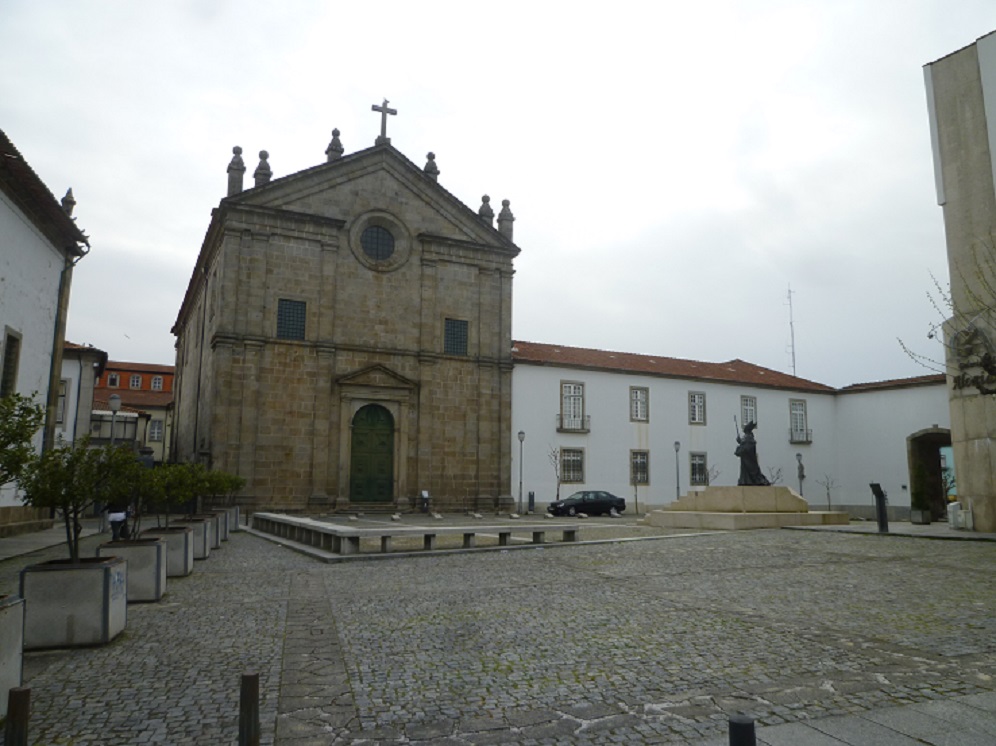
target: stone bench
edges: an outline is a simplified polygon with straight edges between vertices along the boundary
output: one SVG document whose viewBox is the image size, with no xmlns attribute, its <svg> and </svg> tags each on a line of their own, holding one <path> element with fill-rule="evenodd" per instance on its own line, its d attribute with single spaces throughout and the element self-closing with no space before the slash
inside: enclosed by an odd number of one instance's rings
<svg viewBox="0 0 996 746">
<path fill-rule="evenodd" d="M 544 524 L 440 526 L 419 526 L 388 525 L 374 528 L 360 528 L 328 523 L 305 517 L 268 513 L 257 513 L 252 515 L 252 526 L 256 530 L 298 543 L 319 548 L 325 551 L 343 555 L 359 554 L 361 539 L 379 539 L 381 553 L 391 552 L 392 539 L 421 537 L 423 551 L 435 551 L 437 537 L 444 535 L 462 535 L 462 548 L 468 549 L 476 547 L 476 536 L 482 534 L 497 534 L 499 547 L 509 547 L 513 534 L 531 534 L 531 544 L 545 544 L 547 533 L 561 533 L 563 542 L 576 542 L 579 528 L 576 524 Z"/>
</svg>

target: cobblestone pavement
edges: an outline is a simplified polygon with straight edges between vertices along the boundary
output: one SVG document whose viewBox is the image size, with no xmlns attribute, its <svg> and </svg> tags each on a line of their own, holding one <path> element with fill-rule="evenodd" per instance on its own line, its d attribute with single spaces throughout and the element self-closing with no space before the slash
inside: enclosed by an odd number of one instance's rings
<svg viewBox="0 0 996 746">
<path fill-rule="evenodd" d="M 234 744 L 237 738 L 239 675 L 249 670 L 261 673 L 263 743 L 303 745 L 397 743 L 476 744 L 722 744 L 729 713 L 745 710 L 763 727 L 885 711 L 891 706 L 990 698 L 996 687 L 996 543 L 929 541 L 907 538 L 774 530 L 670 537 L 657 540 L 384 559 L 327 565 L 245 533 L 238 533 L 186 578 L 171 578 L 162 603 L 130 606 L 127 630 L 103 648 L 26 654 L 25 678 L 32 691 L 32 741 L 43 744 Z M 16 589 L 16 573 L 30 558 L 0 561 L 0 593 Z"/>
</svg>

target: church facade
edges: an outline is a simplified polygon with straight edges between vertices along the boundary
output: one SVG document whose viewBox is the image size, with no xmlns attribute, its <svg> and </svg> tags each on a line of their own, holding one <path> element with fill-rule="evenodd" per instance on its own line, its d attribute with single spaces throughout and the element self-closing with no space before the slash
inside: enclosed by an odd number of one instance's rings
<svg viewBox="0 0 996 746">
<path fill-rule="evenodd" d="M 405 509 L 424 491 L 441 510 L 510 503 L 512 263 L 519 251 L 512 239 L 512 216 L 506 200 L 496 228 L 487 196 L 475 212 L 440 186 L 433 154 L 421 169 L 392 146 L 383 128 L 373 147 L 345 156 L 336 130 L 323 164 L 274 180 L 263 150 L 253 188 L 242 190 L 244 164 L 238 147 L 229 167 L 229 192 L 214 212 L 172 333 L 177 336 L 173 457 L 242 475 L 248 482 L 239 499 L 254 506 L 284 510 Z"/>
</svg>

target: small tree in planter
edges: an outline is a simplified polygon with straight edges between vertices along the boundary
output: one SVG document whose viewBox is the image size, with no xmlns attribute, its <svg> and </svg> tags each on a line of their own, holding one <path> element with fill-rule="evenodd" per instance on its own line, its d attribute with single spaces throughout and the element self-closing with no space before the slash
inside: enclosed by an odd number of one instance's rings
<svg viewBox="0 0 996 746">
<path fill-rule="evenodd" d="M 181 463 L 175 463 L 159 466 L 162 494 L 162 502 L 166 505 L 165 524 L 169 526 L 170 515 L 173 509 L 186 504 L 190 502 L 202 492 L 203 476 L 206 470 L 201 464 Z"/>
<path fill-rule="evenodd" d="M 134 472 L 134 455 L 126 449 L 109 446 L 92 449 L 85 438 L 81 442 L 52 449 L 31 459 L 18 481 L 25 492 L 24 499 L 30 506 L 55 509 L 64 521 L 70 560 L 46 562 L 24 568 L 21 573 L 21 594 L 25 601 L 24 649 L 100 644 L 108 642 L 124 629 L 127 616 L 127 584 L 126 561 L 120 557 L 81 558 L 79 550 L 80 519 L 95 502 L 127 502 L 131 489 L 130 479 Z"/>
<path fill-rule="evenodd" d="M 112 446 L 89 448 L 89 437 L 78 442 L 54 448 L 30 460 L 18 480 L 25 493 L 23 499 L 29 506 L 54 509 L 64 521 L 67 545 L 72 563 L 79 563 L 79 537 L 82 527 L 80 520 L 97 502 L 108 503 L 127 502 L 131 492 L 136 466 L 133 454 L 126 449 Z"/>
</svg>

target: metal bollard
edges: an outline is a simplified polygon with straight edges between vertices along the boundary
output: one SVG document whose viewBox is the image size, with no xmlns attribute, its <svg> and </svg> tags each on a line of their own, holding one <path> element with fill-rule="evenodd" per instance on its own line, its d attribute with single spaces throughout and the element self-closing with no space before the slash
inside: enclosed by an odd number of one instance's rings
<svg viewBox="0 0 996 746">
<path fill-rule="evenodd" d="M 737 713 L 729 717 L 729 746 L 755 746 L 757 744 L 753 719 L 742 713 Z"/>
<path fill-rule="evenodd" d="M 28 746 L 28 728 L 30 712 L 30 687 L 15 687 L 8 690 L 8 708 L 4 731 L 5 742 L 6 746 Z"/>
<path fill-rule="evenodd" d="M 870 488 L 873 494 L 875 501 L 879 533 L 889 533 L 888 523 L 887 500 L 887 493 L 881 489 L 880 483 L 871 483 Z"/>
<path fill-rule="evenodd" d="M 239 722 L 239 733 L 238 746 L 260 746 L 259 693 L 259 673 L 243 674 L 241 678 Z"/>
</svg>

